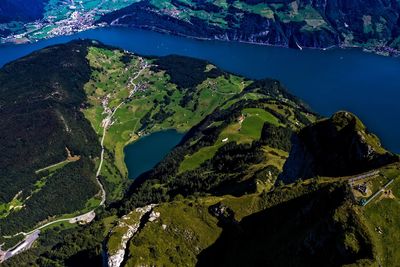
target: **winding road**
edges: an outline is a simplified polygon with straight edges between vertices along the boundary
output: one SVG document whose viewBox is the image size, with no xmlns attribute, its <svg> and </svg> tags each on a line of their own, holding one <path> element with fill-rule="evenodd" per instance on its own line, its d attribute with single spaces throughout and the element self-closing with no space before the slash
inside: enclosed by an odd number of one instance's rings
<svg viewBox="0 0 400 267">
<path fill-rule="evenodd" d="M 101 182 L 99 177 L 101 172 L 104 160 L 104 151 L 105 153 L 104 141 L 107 133 L 107 129 L 112 126 L 112 119 L 115 114 L 119 108 L 123 105 L 125 100 L 124 100 L 102 121 L 103 132 L 101 140 L 101 153 L 99 166 L 96 173 L 96 180 L 100 188 L 101 196 L 101 202 L 97 207 L 90 211 L 80 215 L 74 217 L 68 218 L 59 219 L 54 221 L 49 222 L 36 228 L 29 232 L 20 232 L 11 236 L 3 236 L 3 238 L 12 238 L 21 235 L 25 236 L 24 240 L 23 240 L 12 248 L 11 248 L 6 251 L 2 251 L 0 246 L 0 263 L 20 253 L 25 250 L 30 248 L 34 241 L 39 238 L 40 230 L 54 224 L 62 222 L 76 223 L 79 222 L 90 222 L 94 219 L 95 215 L 95 210 L 100 207 L 104 205 L 106 201 L 106 192 L 102 183 Z M 137 85 L 133 83 L 149 65 L 145 62 L 142 67 L 130 81 L 134 88 L 130 96 L 137 90 Z M 3 253 L 3 259 L 1 256 Z"/>
</svg>

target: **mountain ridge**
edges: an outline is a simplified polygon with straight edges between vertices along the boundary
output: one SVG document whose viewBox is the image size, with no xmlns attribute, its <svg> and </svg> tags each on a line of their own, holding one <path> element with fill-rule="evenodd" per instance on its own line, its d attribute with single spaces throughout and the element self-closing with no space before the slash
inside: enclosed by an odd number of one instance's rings
<svg viewBox="0 0 400 267">
<path fill-rule="evenodd" d="M 92 5 L 84 1 L 79 5 L 74 5 L 67 2 L 56 3 L 37 0 L 30 0 L 28 4 L 24 1 L 17 6 L 9 1 L 3 1 L 3 7 L 0 5 L 0 34 L 3 42 L 27 42 L 62 35 L 68 35 L 79 31 L 107 25 L 116 26 L 128 26 L 199 39 L 212 39 L 245 42 L 302 49 L 302 47 L 324 49 L 335 47 L 347 48 L 357 47 L 383 55 L 395 56 L 400 54 L 400 3 L 395 0 L 358 0 L 354 1 L 332 0 L 255 1 L 251 0 L 222 0 L 215 1 L 191 0 L 187 1 L 175 0 L 162 1 L 156 0 L 144 0 L 128 2 L 117 1 L 112 3 L 95 1 Z"/>
<path fill-rule="evenodd" d="M 203 38 L 218 39 L 274 45 L 295 48 L 303 47 L 314 48 L 328 48 L 334 46 L 348 47 L 359 46 L 389 54 L 395 54 L 399 44 L 400 24 L 399 14 L 400 6 L 398 2 L 388 1 L 376 1 L 362 0 L 353 2 L 333 0 L 322 1 L 295 0 L 297 1 L 227 1 L 223 3 L 213 2 L 203 6 L 201 1 L 190 1 L 189 6 L 177 1 L 162 5 L 153 1 L 141 1 L 125 8 L 105 15 L 98 21 L 116 25 L 123 25 L 155 30 L 179 35 Z M 196 13 L 198 9 L 210 15 L 209 19 Z"/>
</svg>

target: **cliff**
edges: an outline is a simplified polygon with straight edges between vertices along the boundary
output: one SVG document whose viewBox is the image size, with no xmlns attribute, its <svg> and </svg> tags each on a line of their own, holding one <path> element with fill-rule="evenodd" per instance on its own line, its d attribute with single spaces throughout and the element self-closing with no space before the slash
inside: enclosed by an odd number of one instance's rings
<svg viewBox="0 0 400 267">
<path fill-rule="evenodd" d="M 293 136 L 293 142 L 291 151 L 289 157 L 284 166 L 284 171 L 280 177 L 287 182 L 291 182 L 299 178 L 308 178 L 318 176 L 323 176 L 336 177 L 357 174 L 389 164 L 398 161 L 398 157 L 384 149 L 376 135 L 369 133 L 364 124 L 354 115 L 348 112 L 338 112 L 330 118 L 319 121 L 314 124 L 304 128 L 297 134 Z"/>
</svg>

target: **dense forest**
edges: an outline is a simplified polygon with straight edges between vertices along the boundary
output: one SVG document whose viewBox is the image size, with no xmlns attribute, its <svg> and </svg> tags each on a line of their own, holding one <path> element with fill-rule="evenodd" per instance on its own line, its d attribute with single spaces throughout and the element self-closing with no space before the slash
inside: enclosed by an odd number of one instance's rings
<svg viewBox="0 0 400 267">
<path fill-rule="evenodd" d="M 21 202 L 22 208 L 17 212 L 13 212 L 5 219 L 0 219 L 0 229 L 1 235 L 11 233 L 15 230 L 29 230 L 35 225 L 51 216 L 72 212 L 85 207 L 85 202 L 96 194 L 98 188 L 94 180 L 94 166 L 93 159 L 99 156 L 100 152 L 99 142 L 95 133 L 88 122 L 80 111 L 86 97 L 83 91 L 84 84 L 89 80 L 91 71 L 86 59 L 86 49 L 90 42 L 74 42 L 69 44 L 46 48 L 7 65 L 0 70 L 0 130 L 2 134 L 0 138 L 0 154 L 2 159 L 0 163 L 0 203 L 6 204 L 16 198 Z M 79 161 L 68 165 L 47 178 L 45 174 L 37 170 L 66 160 L 68 156 L 67 150 L 73 155 L 80 157 Z M 38 185 L 39 180 L 47 182 Z"/>
</svg>

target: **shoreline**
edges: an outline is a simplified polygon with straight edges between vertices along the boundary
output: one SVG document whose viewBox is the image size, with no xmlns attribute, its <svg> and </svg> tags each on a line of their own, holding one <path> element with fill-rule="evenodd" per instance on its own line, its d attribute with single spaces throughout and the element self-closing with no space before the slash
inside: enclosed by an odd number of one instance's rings
<svg viewBox="0 0 400 267">
<path fill-rule="evenodd" d="M 379 56 L 399 58 L 400 56 L 400 51 L 393 49 L 393 54 L 386 55 L 384 51 L 378 51 L 379 47 L 364 47 L 357 45 L 349 45 L 341 44 L 333 45 L 326 47 L 309 47 L 305 46 L 300 49 L 292 48 L 286 45 L 278 44 L 273 44 L 261 42 L 248 41 L 244 40 L 235 40 L 223 38 L 219 38 L 218 36 L 214 36 L 214 38 L 197 36 L 182 34 L 177 32 L 173 32 L 160 28 L 152 27 L 144 25 L 142 26 L 131 26 L 122 24 L 106 25 L 100 25 L 98 24 L 88 29 L 78 30 L 73 31 L 65 34 L 46 37 L 39 39 L 32 40 L 25 37 L 25 39 L 22 43 L 21 40 L 2 41 L 8 37 L 1 38 L 0 42 L 0 46 L 15 45 L 34 44 L 41 41 L 48 40 L 65 36 L 69 36 L 92 30 L 104 28 L 117 28 L 134 29 L 152 32 L 185 38 L 201 41 L 212 41 L 232 43 L 239 43 L 260 46 L 283 48 L 297 50 L 316 50 L 327 51 L 336 49 L 341 50 L 356 49 L 366 53 L 371 53 Z M 383 48 L 391 48 L 389 47 L 380 47 Z"/>
</svg>

